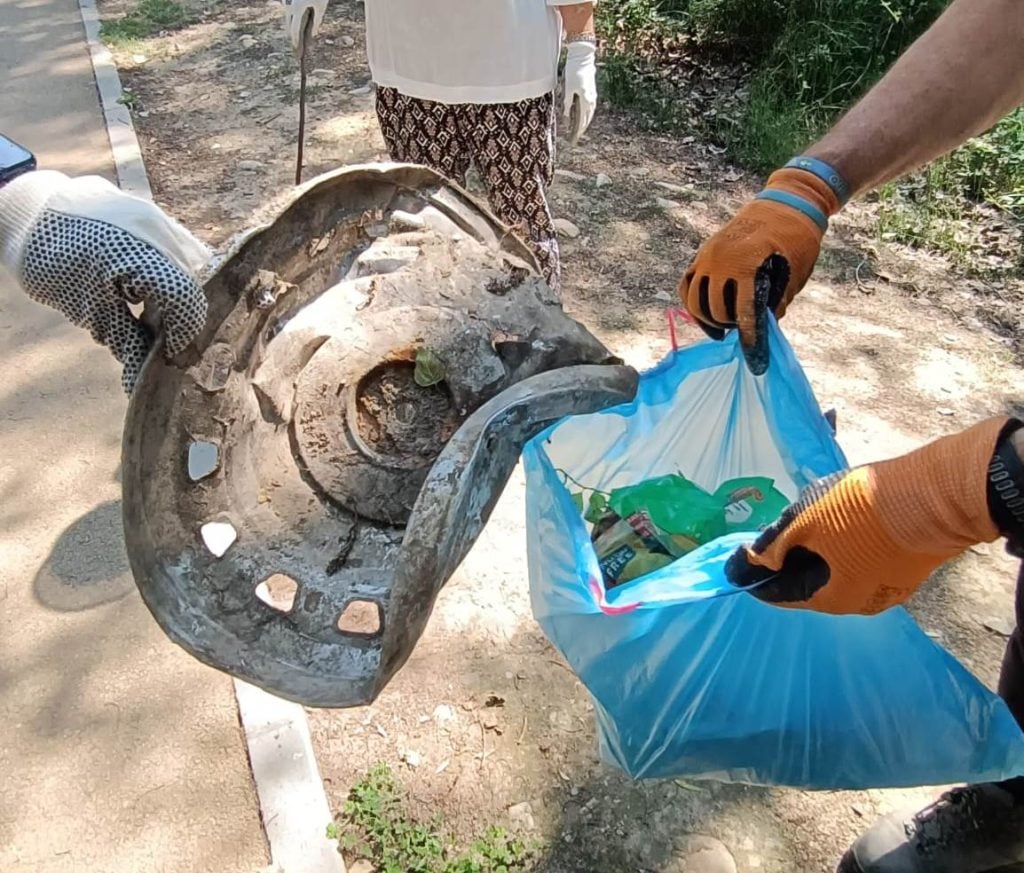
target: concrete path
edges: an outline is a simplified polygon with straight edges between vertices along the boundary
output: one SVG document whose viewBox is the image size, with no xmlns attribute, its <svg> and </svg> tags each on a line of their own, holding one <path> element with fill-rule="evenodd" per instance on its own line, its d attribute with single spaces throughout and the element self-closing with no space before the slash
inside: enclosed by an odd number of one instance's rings
<svg viewBox="0 0 1024 873">
<path fill-rule="evenodd" d="M 0 596 L 0 870 L 146 873 L 150 871 L 257 871 L 269 862 L 230 679 L 199 664 L 167 642 L 136 594 L 123 551 L 120 518 L 119 451 L 125 404 L 113 358 L 54 312 L 33 303 L 0 278 Z M 77 7 L 72 0 L 0 0 L 0 129 L 36 152 L 41 167 L 115 177 Z"/>
</svg>

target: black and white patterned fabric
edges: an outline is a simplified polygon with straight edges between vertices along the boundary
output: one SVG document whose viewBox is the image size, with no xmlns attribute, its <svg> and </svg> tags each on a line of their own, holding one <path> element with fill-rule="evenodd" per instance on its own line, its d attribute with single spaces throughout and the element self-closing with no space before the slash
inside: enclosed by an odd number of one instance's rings
<svg viewBox="0 0 1024 873">
<path fill-rule="evenodd" d="M 194 280 L 154 247 L 121 228 L 105 221 L 43 210 L 28 237 L 22 264 L 22 284 L 29 297 L 56 309 L 76 325 L 88 329 L 95 340 L 106 346 L 123 365 L 122 385 L 130 393 L 154 341 L 149 329 L 132 315 L 127 303 L 144 303 L 147 308 L 155 306 L 160 313 L 167 355 L 175 355 L 187 348 L 205 324 L 207 305 L 206 296 Z"/>
<path fill-rule="evenodd" d="M 496 215 L 522 237 L 533 249 L 547 282 L 557 291 L 560 276 L 559 249 L 545 193 L 553 179 L 555 152 L 555 126 L 553 93 L 514 103 L 492 104 L 447 104 L 410 97 L 393 88 L 378 87 L 375 110 L 392 160 L 427 165 L 463 186 L 471 163 L 476 165 L 487 188 L 490 204 Z"/>
</svg>

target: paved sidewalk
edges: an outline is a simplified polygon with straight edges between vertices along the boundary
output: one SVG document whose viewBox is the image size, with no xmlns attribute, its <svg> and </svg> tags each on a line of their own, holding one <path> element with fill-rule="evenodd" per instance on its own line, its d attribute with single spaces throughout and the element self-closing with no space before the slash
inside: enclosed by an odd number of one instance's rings
<svg viewBox="0 0 1024 873">
<path fill-rule="evenodd" d="M 57 313 L 33 303 L 0 279 L 0 567 L 0 870 L 142 873 L 153 871 L 255 872 L 269 863 L 230 679 L 195 662 L 165 639 L 136 595 L 120 538 L 119 438 L 125 409 L 116 363 L 84 333 L 68 326 Z M 77 7 L 71 0 L 0 0 L 0 129 L 36 152 L 41 167 L 115 176 Z"/>
</svg>

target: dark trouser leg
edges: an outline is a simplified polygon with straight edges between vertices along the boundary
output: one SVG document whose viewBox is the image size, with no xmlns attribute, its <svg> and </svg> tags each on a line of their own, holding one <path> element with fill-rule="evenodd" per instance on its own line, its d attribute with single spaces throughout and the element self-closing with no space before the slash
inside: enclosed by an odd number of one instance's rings
<svg viewBox="0 0 1024 873">
<path fill-rule="evenodd" d="M 508 104 L 468 104 L 460 116 L 464 137 L 472 146 L 472 155 L 487 187 L 491 206 L 497 215 L 528 243 L 537 258 L 543 275 L 553 289 L 558 290 L 560 275 L 559 251 L 555 232 L 545 193 L 553 178 L 555 149 L 553 95 L 549 95 Z"/>
<path fill-rule="evenodd" d="M 990 873 L 1024 870 L 1024 777 L 1016 777 L 1002 782 L 977 784 L 945 794 L 935 803 L 915 815 L 890 814 L 879 820 L 855 842 L 840 863 L 837 873 Z M 1006 650 L 999 685 L 999 694 L 1024 730 L 1024 569 L 1023 564 L 1019 572 L 1015 600 L 1016 626 Z M 1020 558 L 1021 552 L 1011 544 L 1009 551 Z"/>
<path fill-rule="evenodd" d="M 425 165 L 439 172 L 459 185 L 464 185 L 470 161 L 469 152 L 460 136 L 458 120 L 459 107 L 410 97 L 393 88 L 381 87 L 376 92 L 376 110 L 379 124 L 391 158 L 393 161 Z"/>
<path fill-rule="evenodd" d="M 1024 562 L 1018 576 L 1015 601 L 1015 614 L 1016 626 L 1009 640 L 1005 654 L 998 688 L 1000 696 L 1005 700 L 1010 711 L 1024 730 Z"/>
<path fill-rule="evenodd" d="M 1024 562 L 1023 560 L 1018 573 L 1015 597 L 1015 627 L 1006 647 L 999 681 L 998 692 L 1005 702 L 1020 726 L 1024 731 Z M 1024 802 L 1024 777 L 1018 777 L 1001 784 L 1005 789 L 1011 792 L 1019 803 Z M 1007 547 L 1011 554 L 1022 557 L 1020 545 L 1011 542 Z"/>
</svg>

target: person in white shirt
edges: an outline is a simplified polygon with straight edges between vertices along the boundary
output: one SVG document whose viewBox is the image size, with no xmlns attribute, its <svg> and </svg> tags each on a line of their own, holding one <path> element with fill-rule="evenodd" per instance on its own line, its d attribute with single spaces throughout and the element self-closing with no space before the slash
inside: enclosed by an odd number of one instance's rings
<svg viewBox="0 0 1024 873">
<path fill-rule="evenodd" d="M 375 109 L 392 160 L 428 165 L 461 185 L 471 164 L 477 165 L 496 215 L 529 242 L 550 285 L 557 289 L 560 275 L 558 246 L 546 195 L 554 171 L 555 90 L 563 37 L 567 46 L 562 111 L 566 119 L 574 118 L 569 138 L 576 140 L 592 121 L 597 99 L 593 3 L 570 0 L 365 0 L 367 51 L 372 76 L 377 88 Z M 286 24 L 294 49 L 301 52 L 304 32 L 315 34 L 322 21 L 328 0 L 294 0 L 285 7 Z"/>
</svg>

